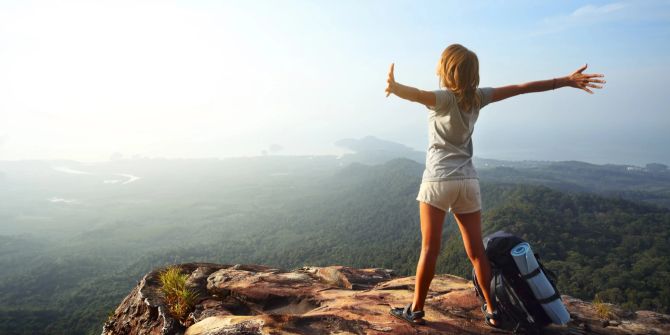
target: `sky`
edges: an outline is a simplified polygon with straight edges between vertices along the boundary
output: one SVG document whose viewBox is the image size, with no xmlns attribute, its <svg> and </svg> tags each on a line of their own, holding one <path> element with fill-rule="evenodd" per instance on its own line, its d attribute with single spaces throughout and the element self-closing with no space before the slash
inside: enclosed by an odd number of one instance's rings
<svg viewBox="0 0 670 335">
<path fill-rule="evenodd" d="M 564 76 L 587 63 L 586 73 L 604 73 L 607 85 L 593 94 L 570 88 L 518 96 L 486 106 L 481 112 L 474 135 L 474 155 L 486 158 L 520 160 L 578 160 L 595 163 L 644 164 L 651 162 L 670 164 L 670 117 L 666 84 L 670 71 L 670 1 L 230 1 L 0 1 L 0 160 L 41 159 L 70 159 L 86 162 L 106 161 L 113 157 L 222 158 L 231 156 L 337 154 L 344 151 L 333 143 L 340 139 L 373 136 L 425 151 L 427 146 L 427 108 L 384 93 L 389 65 L 394 61 L 396 81 L 427 90 L 439 89 L 435 68 L 441 52 L 451 43 L 460 43 L 477 53 L 480 63 L 480 86 L 494 87 Z"/>
</svg>

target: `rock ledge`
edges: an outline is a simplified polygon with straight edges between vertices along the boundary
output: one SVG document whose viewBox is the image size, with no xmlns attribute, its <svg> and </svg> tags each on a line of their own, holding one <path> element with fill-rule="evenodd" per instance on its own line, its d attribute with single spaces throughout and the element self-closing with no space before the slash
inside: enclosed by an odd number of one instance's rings
<svg viewBox="0 0 670 335">
<path fill-rule="evenodd" d="M 495 332 L 485 325 L 471 281 L 447 274 L 435 275 L 424 307 L 426 324 L 413 326 L 395 318 L 388 313 L 389 308 L 403 306 L 413 300 L 414 276 L 397 277 L 392 270 L 379 268 L 357 269 L 343 266 L 303 267 L 291 271 L 259 265 L 242 264 L 185 263 L 177 266 L 190 275 L 186 285 L 199 292 L 199 300 L 184 324 L 171 316 L 160 292 L 158 275 L 163 268 L 156 269 L 147 274 L 121 303 L 103 327 L 102 335 L 120 334 L 249 335 L 332 334 L 487 334 Z M 626 312 L 612 305 L 613 318 L 608 320 L 599 318 L 592 304 L 564 295 L 563 299 L 573 319 L 567 327 L 549 327 L 544 334 L 670 334 L 670 316 L 648 311 Z"/>
</svg>

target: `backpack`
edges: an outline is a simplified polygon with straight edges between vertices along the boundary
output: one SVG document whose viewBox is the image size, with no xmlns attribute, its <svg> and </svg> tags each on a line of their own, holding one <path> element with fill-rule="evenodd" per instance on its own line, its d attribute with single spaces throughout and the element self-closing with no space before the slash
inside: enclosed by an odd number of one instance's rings
<svg viewBox="0 0 670 335">
<path fill-rule="evenodd" d="M 541 262 L 537 253 L 534 254 L 538 268 L 525 276 L 521 274 L 511 253 L 513 249 L 526 241 L 515 235 L 503 231 L 499 231 L 484 238 L 484 244 L 487 256 L 491 264 L 491 297 L 499 316 L 496 321 L 500 328 L 512 331 L 515 333 L 532 334 L 540 333 L 541 329 L 552 323 L 552 319 L 543 308 L 541 304 L 553 303 L 558 300 L 559 309 L 569 320 L 569 315 L 560 300 L 560 294 L 556 286 L 557 279 L 554 273 L 546 269 Z M 526 280 L 541 273 L 544 274 L 553 289 L 554 294 L 538 301 Z M 473 267 L 472 275 L 476 293 L 482 303 L 485 301 Z"/>
</svg>

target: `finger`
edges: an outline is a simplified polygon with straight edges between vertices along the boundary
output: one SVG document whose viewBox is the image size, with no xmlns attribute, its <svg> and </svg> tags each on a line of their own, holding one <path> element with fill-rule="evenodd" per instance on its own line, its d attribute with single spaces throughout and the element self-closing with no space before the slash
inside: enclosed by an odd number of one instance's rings
<svg viewBox="0 0 670 335">
<path fill-rule="evenodd" d="M 604 75 L 602 74 L 584 74 L 585 76 L 589 78 L 596 77 L 604 77 Z"/>
<path fill-rule="evenodd" d="M 598 85 L 589 83 L 589 84 L 586 85 L 586 86 L 594 88 L 598 88 L 599 89 L 603 87 L 602 85 Z"/>
<path fill-rule="evenodd" d="M 594 83 L 606 83 L 606 81 L 605 80 L 593 79 L 589 79 L 589 82 Z"/>
<path fill-rule="evenodd" d="M 588 64 L 585 64 L 584 66 L 580 68 L 580 69 L 576 72 L 581 73 L 588 67 Z"/>
<path fill-rule="evenodd" d="M 392 63 L 390 69 L 389 74 L 390 78 L 394 79 L 394 63 Z"/>
<path fill-rule="evenodd" d="M 593 92 L 589 89 L 585 87 L 582 88 L 582 89 L 591 94 L 593 94 Z"/>
</svg>

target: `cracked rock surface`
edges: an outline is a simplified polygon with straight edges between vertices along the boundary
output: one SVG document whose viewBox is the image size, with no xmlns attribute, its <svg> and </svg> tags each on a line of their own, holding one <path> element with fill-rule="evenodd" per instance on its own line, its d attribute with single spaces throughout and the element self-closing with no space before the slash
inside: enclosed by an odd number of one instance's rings
<svg viewBox="0 0 670 335">
<path fill-rule="evenodd" d="M 397 277 L 392 270 L 379 268 L 359 269 L 342 266 L 308 267 L 287 270 L 252 264 L 185 263 L 178 265 L 184 273 L 190 274 L 186 285 L 199 293 L 198 300 L 185 322 L 181 322 L 171 316 L 160 292 L 158 277 L 163 268 L 156 269 L 147 274 L 121 303 L 103 327 L 102 335 L 120 334 L 253 335 L 330 334 L 336 335 L 363 334 L 479 334 L 502 333 L 484 325 L 479 303 L 471 281 L 447 274 L 435 275 L 424 306 L 426 325 L 411 325 L 390 315 L 390 307 L 401 307 L 412 301 L 415 276 Z M 670 334 L 670 316 L 649 311 L 626 312 L 614 305 L 608 306 L 612 312 L 608 319 L 601 319 L 592 304 L 564 295 L 563 299 L 573 319 L 566 327 L 552 326 L 545 329 L 545 334 Z"/>
</svg>

